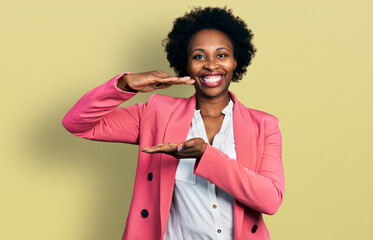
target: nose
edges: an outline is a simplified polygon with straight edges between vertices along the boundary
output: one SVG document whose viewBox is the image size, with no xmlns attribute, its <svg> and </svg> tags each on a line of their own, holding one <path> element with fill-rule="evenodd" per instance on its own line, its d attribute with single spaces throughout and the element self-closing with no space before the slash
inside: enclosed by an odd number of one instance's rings
<svg viewBox="0 0 373 240">
<path fill-rule="evenodd" d="M 206 62 L 204 67 L 206 68 L 204 69 L 207 69 L 211 71 L 217 69 L 219 67 L 217 62 L 215 58 L 208 58 Z"/>
</svg>

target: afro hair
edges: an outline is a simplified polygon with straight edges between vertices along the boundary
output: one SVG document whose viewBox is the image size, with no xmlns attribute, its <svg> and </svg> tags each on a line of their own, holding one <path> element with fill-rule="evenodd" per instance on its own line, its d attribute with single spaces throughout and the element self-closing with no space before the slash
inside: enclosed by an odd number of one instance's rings
<svg viewBox="0 0 373 240">
<path fill-rule="evenodd" d="M 244 21 L 238 17 L 234 16 L 231 9 L 214 7 L 205 7 L 207 8 L 196 7 L 181 17 L 175 19 L 173 28 L 168 35 L 163 41 L 163 45 L 167 54 L 167 58 L 170 64 L 178 76 L 184 76 L 188 75 L 186 68 L 188 56 L 187 55 L 187 48 L 191 38 L 196 33 L 205 29 L 213 29 L 218 30 L 226 34 L 231 41 L 234 49 L 234 57 L 238 63 L 232 77 L 232 81 L 237 82 L 241 79 L 246 72 L 246 68 L 250 65 L 251 61 L 255 54 L 256 50 L 255 46 L 252 43 L 253 34 Z"/>
</svg>

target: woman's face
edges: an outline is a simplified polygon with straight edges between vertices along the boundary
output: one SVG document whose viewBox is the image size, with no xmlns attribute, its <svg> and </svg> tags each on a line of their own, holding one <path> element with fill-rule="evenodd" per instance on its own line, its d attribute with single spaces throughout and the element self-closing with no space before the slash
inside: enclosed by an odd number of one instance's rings
<svg viewBox="0 0 373 240">
<path fill-rule="evenodd" d="M 188 60 L 186 69 L 192 78 L 196 80 L 195 87 L 197 94 L 210 98 L 215 98 L 227 94 L 230 82 L 232 78 L 234 70 L 237 64 L 233 54 L 233 46 L 228 36 L 219 30 L 210 29 L 206 29 L 198 32 L 193 35 L 188 46 L 187 51 Z"/>
</svg>

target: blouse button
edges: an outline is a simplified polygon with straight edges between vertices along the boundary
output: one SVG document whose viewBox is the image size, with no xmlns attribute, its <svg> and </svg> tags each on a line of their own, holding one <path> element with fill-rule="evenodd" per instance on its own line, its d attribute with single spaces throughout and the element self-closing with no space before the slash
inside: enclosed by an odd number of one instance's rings
<svg viewBox="0 0 373 240">
<path fill-rule="evenodd" d="M 218 229 L 217 232 L 220 233 L 221 233 L 221 229 Z"/>
<path fill-rule="evenodd" d="M 214 208 L 212 209 L 216 209 L 217 207 L 218 206 L 214 204 L 212 207 Z"/>
</svg>

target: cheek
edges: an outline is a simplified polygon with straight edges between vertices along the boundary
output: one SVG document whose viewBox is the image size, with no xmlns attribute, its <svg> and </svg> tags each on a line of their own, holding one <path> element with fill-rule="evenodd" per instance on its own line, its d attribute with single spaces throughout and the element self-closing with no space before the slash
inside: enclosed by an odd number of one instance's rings
<svg viewBox="0 0 373 240">
<path fill-rule="evenodd" d="M 231 62 L 227 63 L 225 67 L 229 72 L 233 72 L 235 70 L 236 66 L 235 62 Z"/>
<path fill-rule="evenodd" d="M 198 67 L 196 64 L 188 64 L 186 68 L 187 72 L 191 75 L 197 74 L 199 68 Z"/>
</svg>

